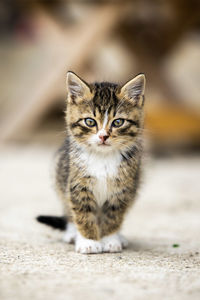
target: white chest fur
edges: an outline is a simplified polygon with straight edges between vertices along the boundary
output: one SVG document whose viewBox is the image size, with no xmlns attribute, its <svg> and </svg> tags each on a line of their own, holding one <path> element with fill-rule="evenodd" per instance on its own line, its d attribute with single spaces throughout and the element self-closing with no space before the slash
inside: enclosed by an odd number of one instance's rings
<svg viewBox="0 0 200 300">
<path fill-rule="evenodd" d="M 82 153 L 80 159 L 84 165 L 87 175 L 91 176 L 96 178 L 96 182 L 94 186 L 92 188 L 94 195 L 99 206 L 103 205 L 103 204 L 109 196 L 110 192 L 110 190 L 107 185 L 107 179 L 109 178 L 113 178 L 117 175 L 119 166 L 121 161 L 121 156 L 119 152 L 106 154 L 105 155 L 97 153 L 90 153 L 84 152 L 86 153 Z"/>
</svg>

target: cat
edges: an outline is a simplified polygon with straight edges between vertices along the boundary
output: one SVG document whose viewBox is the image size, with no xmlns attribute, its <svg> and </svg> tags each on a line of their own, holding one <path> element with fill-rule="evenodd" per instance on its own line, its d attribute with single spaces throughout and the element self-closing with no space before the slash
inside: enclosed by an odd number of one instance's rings
<svg viewBox="0 0 200 300">
<path fill-rule="evenodd" d="M 64 240 L 69 243 L 75 242 L 75 251 L 84 254 L 107 252 L 121 252 L 123 248 L 127 246 L 127 241 L 119 232 L 125 214 L 134 201 L 139 186 L 142 154 L 142 136 L 144 120 L 144 101 L 145 79 L 144 74 L 140 74 L 122 86 L 113 83 L 105 82 L 89 84 L 84 81 L 74 73 L 70 71 L 67 75 L 66 128 L 66 138 L 63 146 L 59 149 L 56 170 L 56 189 L 64 205 L 64 217 L 38 216 L 38 221 L 65 231 Z"/>
</svg>

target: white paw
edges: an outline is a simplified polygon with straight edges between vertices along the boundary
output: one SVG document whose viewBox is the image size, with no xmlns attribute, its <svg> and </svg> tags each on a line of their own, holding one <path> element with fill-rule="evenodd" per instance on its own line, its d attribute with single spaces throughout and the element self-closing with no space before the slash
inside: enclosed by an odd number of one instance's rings
<svg viewBox="0 0 200 300">
<path fill-rule="evenodd" d="M 93 240 L 84 238 L 79 232 L 77 235 L 75 247 L 76 252 L 84 254 L 101 253 L 102 251 L 102 246 L 100 242 L 98 241 Z"/>
<path fill-rule="evenodd" d="M 76 235 L 77 231 L 75 225 L 72 223 L 68 223 L 67 226 L 67 228 L 63 236 L 62 240 L 67 243 L 74 243 L 76 238 Z"/>
<path fill-rule="evenodd" d="M 127 248 L 129 244 L 128 240 L 122 235 L 120 234 L 118 234 L 120 240 L 122 245 L 122 248 Z"/>
<path fill-rule="evenodd" d="M 121 252 L 122 250 L 122 244 L 121 242 L 118 234 L 114 234 L 107 236 L 103 237 L 101 241 L 103 246 L 103 252 L 108 252 L 112 253 L 117 252 Z"/>
</svg>

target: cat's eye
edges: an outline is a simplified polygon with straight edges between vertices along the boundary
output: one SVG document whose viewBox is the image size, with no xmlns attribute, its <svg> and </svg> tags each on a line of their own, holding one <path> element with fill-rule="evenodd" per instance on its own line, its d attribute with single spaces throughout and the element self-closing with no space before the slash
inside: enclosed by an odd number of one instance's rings
<svg viewBox="0 0 200 300">
<path fill-rule="evenodd" d="M 121 127 L 124 123 L 124 119 L 116 119 L 112 122 L 112 126 L 115 127 Z"/>
<path fill-rule="evenodd" d="M 96 121 L 94 119 L 90 118 L 86 118 L 85 120 L 85 124 L 89 127 L 93 127 L 96 126 Z"/>
</svg>

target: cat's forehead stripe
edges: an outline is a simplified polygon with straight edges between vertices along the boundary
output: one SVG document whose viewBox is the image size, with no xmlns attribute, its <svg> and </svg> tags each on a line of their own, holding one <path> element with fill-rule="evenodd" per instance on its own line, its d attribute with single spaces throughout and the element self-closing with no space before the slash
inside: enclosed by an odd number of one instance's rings
<svg viewBox="0 0 200 300">
<path fill-rule="evenodd" d="M 104 115 L 103 128 L 104 130 L 106 126 L 108 121 L 108 111 L 107 109 Z"/>
<path fill-rule="evenodd" d="M 108 83 L 96 83 L 94 86 L 95 94 L 93 100 L 93 102 L 97 105 L 101 105 L 99 106 L 106 108 L 107 110 L 112 103 L 113 105 L 116 100 L 113 96 L 117 88 L 117 85 Z"/>
<path fill-rule="evenodd" d="M 90 101 L 93 103 L 94 111 L 93 109 L 93 114 L 96 118 L 99 114 L 101 119 L 103 123 L 104 121 L 106 112 L 109 119 L 110 116 L 114 117 L 116 113 L 117 107 L 119 105 L 120 99 L 117 98 L 116 94 L 118 86 L 118 85 L 110 83 L 105 82 L 101 83 L 95 83 L 93 86 L 94 98 Z"/>
</svg>

